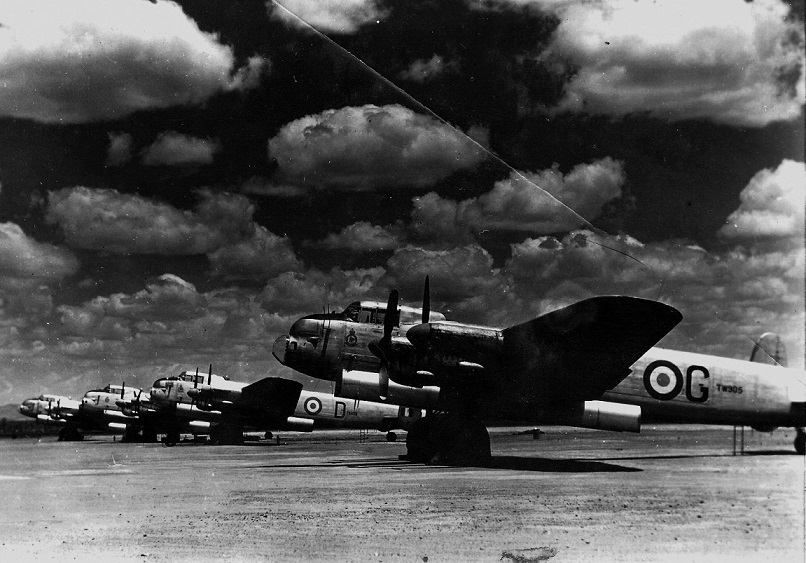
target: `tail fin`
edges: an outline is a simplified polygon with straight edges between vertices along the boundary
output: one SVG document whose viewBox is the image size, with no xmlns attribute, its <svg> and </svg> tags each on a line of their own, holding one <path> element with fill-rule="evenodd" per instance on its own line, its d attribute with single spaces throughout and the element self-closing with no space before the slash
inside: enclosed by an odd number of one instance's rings
<svg viewBox="0 0 806 563">
<path fill-rule="evenodd" d="M 749 360 L 753 362 L 786 367 L 787 359 L 785 346 L 781 338 L 778 334 L 771 332 L 766 332 L 759 337 L 754 346 Z"/>
</svg>

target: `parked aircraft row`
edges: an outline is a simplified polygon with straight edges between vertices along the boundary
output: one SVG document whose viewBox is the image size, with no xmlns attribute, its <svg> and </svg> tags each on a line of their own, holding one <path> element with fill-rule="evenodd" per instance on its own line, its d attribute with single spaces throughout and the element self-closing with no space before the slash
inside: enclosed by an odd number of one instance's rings
<svg viewBox="0 0 806 563">
<path fill-rule="evenodd" d="M 335 395 L 306 391 L 295 381 L 270 376 L 252 384 L 234 382 L 219 375 L 188 372 L 155 381 L 149 392 L 112 385 L 86 393 L 81 402 L 49 395 L 25 401 L 19 410 L 42 421 L 64 423 L 63 439 L 77 438 L 79 429 L 116 429 L 128 439 L 154 439 L 159 432 L 170 446 L 178 441 L 180 433 L 209 434 L 213 443 L 240 443 L 245 429 L 310 431 L 314 426 L 374 428 L 388 432 L 397 428 L 407 429 L 407 458 L 418 463 L 487 464 L 491 456 L 487 423 L 554 424 L 639 433 L 642 418 L 672 422 L 740 425 L 766 431 L 780 426 L 796 428 L 795 450 L 802 455 L 806 449 L 806 372 L 783 367 L 787 360 L 779 338 L 772 334 L 763 335 L 746 361 L 653 347 L 683 319 L 677 310 L 660 302 L 624 296 L 601 296 L 587 299 L 506 329 L 447 321 L 442 313 L 431 311 L 428 277 L 420 309 L 400 305 L 397 290 L 391 292 L 387 303 L 358 300 L 339 313 L 305 315 L 273 343 L 273 355 L 284 365 L 311 377 L 335 382 Z"/>
<path fill-rule="evenodd" d="M 149 392 L 123 385 L 108 385 L 102 389 L 88 391 L 80 401 L 61 396 L 47 394 L 22 402 L 20 412 L 45 424 L 62 424 L 59 440 L 81 440 L 85 431 L 121 432 L 126 441 L 156 441 L 158 434 L 162 434 L 166 445 L 175 445 L 182 434 L 209 435 L 212 444 L 242 444 L 245 431 L 289 430 L 309 432 L 316 428 L 353 428 L 374 429 L 386 432 L 389 440 L 397 438 L 393 430 L 407 428 L 412 421 L 422 416 L 420 409 L 388 404 L 338 398 L 331 394 L 308 391 L 297 381 L 274 377 L 268 377 L 251 384 L 236 382 L 212 373 L 212 366 L 207 375 L 185 370 L 176 376 L 157 379 Z"/>
</svg>

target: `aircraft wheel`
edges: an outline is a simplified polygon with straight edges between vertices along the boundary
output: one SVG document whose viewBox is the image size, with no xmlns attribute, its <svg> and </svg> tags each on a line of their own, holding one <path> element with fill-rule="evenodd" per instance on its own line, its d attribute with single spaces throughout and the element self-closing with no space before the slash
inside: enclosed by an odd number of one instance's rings
<svg viewBox="0 0 806 563">
<path fill-rule="evenodd" d="M 432 438 L 437 446 L 434 454 L 428 462 L 430 464 L 470 466 L 488 466 L 491 461 L 491 454 L 489 434 L 485 426 L 478 419 L 454 415 L 447 415 L 439 420 Z"/>
<path fill-rule="evenodd" d="M 170 432 L 163 438 L 163 444 L 168 447 L 173 447 L 179 442 L 180 438 L 180 434 L 177 432 Z"/>
<path fill-rule="evenodd" d="M 211 430 L 211 443 L 218 445 L 243 445 L 244 441 L 243 436 L 243 428 L 237 425 L 225 424 L 220 424 Z"/>
<path fill-rule="evenodd" d="M 68 426 L 60 430 L 59 434 L 58 441 L 81 441 L 85 438 L 77 429 Z"/>
<path fill-rule="evenodd" d="M 804 433 L 802 429 L 799 429 L 794 441 L 795 451 L 800 455 L 806 455 L 806 433 Z"/>
<path fill-rule="evenodd" d="M 485 426 L 475 418 L 457 415 L 430 415 L 413 423 L 407 437 L 407 460 L 417 463 L 471 466 L 488 466 L 491 461 L 491 453 L 489 435 Z"/>
<path fill-rule="evenodd" d="M 269 440 L 273 438 L 273 434 L 271 431 L 267 431 L 266 433 L 265 431 L 264 438 L 268 440 Z"/>
<path fill-rule="evenodd" d="M 389 442 L 395 442 L 397 439 L 397 434 L 392 431 L 388 431 L 386 435 L 386 441 Z"/>
<path fill-rule="evenodd" d="M 121 442 L 127 443 L 130 442 L 138 442 L 140 438 L 138 434 L 137 429 L 130 427 L 128 427 L 124 432 L 121 438 Z"/>
<path fill-rule="evenodd" d="M 408 432 L 406 440 L 407 452 L 405 459 L 414 463 L 427 463 L 431 458 L 434 453 L 433 441 L 431 440 L 433 415 L 417 420 L 413 422 Z"/>
</svg>

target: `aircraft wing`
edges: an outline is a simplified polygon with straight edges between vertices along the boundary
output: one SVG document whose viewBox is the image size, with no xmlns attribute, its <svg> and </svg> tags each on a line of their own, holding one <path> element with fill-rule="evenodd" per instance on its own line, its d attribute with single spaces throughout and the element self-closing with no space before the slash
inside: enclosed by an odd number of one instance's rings
<svg viewBox="0 0 806 563">
<path fill-rule="evenodd" d="M 547 400 L 595 400 L 630 374 L 630 366 L 682 320 L 682 315 L 673 307 L 654 301 L 624 296 L 601 296 L 584 300 L 503 331 L 506 366 L 524 386 Z"/>
<path fill-rule="evenodd" d="M 258 409 L 271 416 L 277 416 L 282 419 L 293 415 L 303 387 L 302 383 L 296 381 L 275 377 L 267 377 L 243 388 L 240 397 L 235 401 L 233 406 L 237 408 Z"/>
</svg>

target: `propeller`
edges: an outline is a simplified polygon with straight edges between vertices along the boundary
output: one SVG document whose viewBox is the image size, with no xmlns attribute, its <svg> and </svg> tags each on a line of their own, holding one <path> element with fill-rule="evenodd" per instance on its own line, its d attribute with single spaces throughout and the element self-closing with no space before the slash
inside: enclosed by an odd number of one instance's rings
<svg viewBox="0 0 806 563">
<path fill-rule="evenodd" d="M 207 385 L 210 386 L 211 386 L 212 368 L 212 364 L 209 365 L 208 378 Z"/>
<path fill-rule="evenodd" d="M 197 366 L 194 380 L 194 388 L 197 388 L 198 386 L 198 368 Z"/>
<path fill-rule="evenodd" d="M 373 354 L 381 360 L 381 364 L 379 374 L 379 394 L 382 399 L 387 399 L 389 383 L 388 366 L 392 356 L 391 337 L 398 308 L 399 295 L 397 290 L 393 289 L 390 293 L 384 318 L 384 330 L 382 338 L 376 343 L 371 343 L 367 346 Z"/>
<path fill-rule="evenodd" d="M 125 388 L 125 381 L 122 381 L 121 392 L 121 400 L 125 399 L 124 398 Z"/>
<path fill-rule="evenodd" d="M 423 299 L 422 312 L 422 317 L 421 322 L 424 324 L 430 322 L 430 291 L 429 276 L 427 275 L 425 279 Z"/>
<path fill-rule="evenodd" d="M 133 404 L 133 411 L 139 414 L 140 410 L 140 404 L 141 406 L 140 400 L 142 392 L 142 388 L 140 390 L 136 396 L 134 401 Z"/>
</svg>

